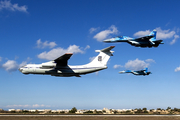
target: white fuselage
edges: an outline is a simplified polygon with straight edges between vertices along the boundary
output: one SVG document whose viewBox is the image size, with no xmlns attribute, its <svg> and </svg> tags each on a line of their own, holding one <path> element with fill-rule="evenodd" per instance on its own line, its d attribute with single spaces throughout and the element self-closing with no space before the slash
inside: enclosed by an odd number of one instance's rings
<svg viewBox="0 0 180 120">
<path fill-rule="evenodd" d="M 88 64 L 86 65 L 72 66 L 68 65 L 70 66 L 64 66 L 63 68 L 63 66 L 56 68 L 58 67 L 54 68 L 53 66 L 44 67 L 42 64 L 29 64 L 25 66 L 20 68 L 19 70 L 24 74 L 45 74 L 55 76 L 78 76 L 82 74 L 85 74 L 94 72 L 105 69 L 108 67 L 106 66 L 89 66 Z"/>
<path fill-rule="evenodd" d="M 24 66 L 20 68 L 19 67 L 19 71 L 23 73 L 24 74 L 43 74 L 55 76 L 69 77 L 72 76 L 80 77 L 80 75 L 85 74 L 91 73 L 94 72 L 108 68 L 107 67 L 107 63 L 111 55 L 112 56 L 113 51 L 110 50 L 114 48 L 114 46 L 110 46 L 110 47 L 105 48 L 101 50 L 96 50 L 96 52 L 99 52 L 98 56 L 97 56 L 89 63 L 84 65 L 72 66 L 68 65 L 67 62 L 69 58 L 70 58 L 72 54 L 65 54 L 52 61 L 47 62 L 40 64 L 29 64 Z"/>
</svg>

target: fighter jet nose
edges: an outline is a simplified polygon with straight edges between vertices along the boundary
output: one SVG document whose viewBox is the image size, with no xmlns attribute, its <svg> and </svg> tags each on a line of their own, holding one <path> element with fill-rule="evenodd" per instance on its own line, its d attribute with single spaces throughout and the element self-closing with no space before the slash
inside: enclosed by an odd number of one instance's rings
<svg viewBox="0 0 180 120">
<path fill-rule="evenodd" d="M 102 41 L 105 42 L 107 43 L 112 41 L 109 39 Z"/>
</svg>

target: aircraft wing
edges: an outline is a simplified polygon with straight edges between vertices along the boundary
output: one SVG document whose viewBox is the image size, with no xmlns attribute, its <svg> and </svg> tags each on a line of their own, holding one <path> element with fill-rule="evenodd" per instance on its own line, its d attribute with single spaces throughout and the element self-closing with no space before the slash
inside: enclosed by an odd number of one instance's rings
<svg viewBox="0 0 180 120">
<path fill-rule="evenodd" d="M 67 66 L 67 62 L 69 59 L 73 54 L 71 53 L 67 53 L 54 60 L 55 62 L 56 64 L 57 62 L 56 66 Z"/>
<path fill-rule="evenodd" d="M 145 36 L 143 37 L 137 38 L 134 40 L 143 41 L 148 41 L 155 36 Z"/>
<path fill-rule="evenodd" d="M 154 37 L 155 36 L 145 36 L 140 38 L 135 39 L 136 41 L 141 42 L 148 42 L 152 45 L 156 44 L 150 40 L 150 39 Z"/>
</svg>

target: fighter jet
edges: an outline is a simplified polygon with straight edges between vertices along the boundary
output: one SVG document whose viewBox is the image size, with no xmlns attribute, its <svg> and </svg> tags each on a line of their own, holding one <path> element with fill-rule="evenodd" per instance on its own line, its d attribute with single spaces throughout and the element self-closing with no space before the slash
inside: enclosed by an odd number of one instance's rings
<svg viewBox="0 0 180 120">
<path fill-rule="evenodd" d="M 111 55 L 112 56 L 114 55 L 111 53 L 115 52 L 110 50 L 116 46 L 111 46 L 101 50 L 97 50 L 94 52 L 99 52 L 99 55 L 95 57 L 95 59 L 89 63 L 84 65 L 72 66 L 67 64 L 69 59 L 72 55 L 72 53 L 67 53 L 54 60 L 40 64 L 28 64 L 20 68 L 19 67 L 19 71 L 23 73 L 24 74 L 39 74 L 55 76 L 60 77 L 70 77 L 72 76 L 81 77 L 80 75 L 86 74 L 102 70 L 107 68 L 107 63 Z"/>
<path fill-rule="evenodd" d="M 143 69 L 145 70 L 133 71 L 129 70 L 123 71 L 118 72 L 121 73 L 131 73 L 135 75 L 143 75 L 143 76 L 151 74 L 151 72 L 148 72 L 148 68 Z"/>
<path fill-rule="evenodd" d="M 133 38 L 125 36 L 118 36 L 114 38 L 104 40 L 103 42 L 109 43 L 118 42 L 126 42 L 132 45 L 132 46 L 139 47 L 150 47 L 148 48 L 154 47 L 158 47 L 160 43 L 161 44 L 165 44 L 162 42 L 164 40 L 156 40 L 156 35 L 157 31 L 155 30 L 154 30 L 148 35 L 143 37 L 137 38 Z"/>
</svg>

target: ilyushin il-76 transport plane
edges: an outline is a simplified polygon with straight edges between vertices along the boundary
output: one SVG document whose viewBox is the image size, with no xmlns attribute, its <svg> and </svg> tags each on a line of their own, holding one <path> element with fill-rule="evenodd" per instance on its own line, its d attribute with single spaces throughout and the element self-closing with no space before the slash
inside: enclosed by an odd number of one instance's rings
<svg viewBox="0 0 180 120">
<path fill-rule="evenodd" d="M 107 68 L 107 63 L 111 55 L 112 56 L 114 55 L 111 53 L 115 52 L 110 50 L 116 46 L 111 46 L 101 50 L 97 50 L 94 52 L 99 52 L 99 55 L 95 57 L 95 59 L 89 63 L 84 65 L 75 66 L 71 66 L 67 64 L 69 59 L 72 55 L 72 53 L 67 53 L 52 61 L 47 62 L 40 64 L 28 64 L 20 68 L 19 67 L 19 71 L 23 73 L 24 74 L 39 74 L 55 76 L 60 77 L 70 77 L 72 76 L 81 77 L 80 75 L 86 74 L 102 70 Z"/>
<path fill-rule="evenodd" d="M 145 75 L 143 76 L 151 74 L 151 72 L 148 72 L 148 68 L 145 68 L 145 70 L 133 71 L 129 70 L 123 71 L 118 72 L 121 73 L 131 73 L 135 75 Z"/>
<path fill-rule="evenodd" d="M 165 44 L 162 42 L 164 40 L 156 40 L 156 35 L 157 31 L 155 30 L 154 30 L 148 35 L 143 37 L 137 38 L 133 38 L 125 36 L 120 36 L 113 38 L 102 41 L 107 43 L 120 42 L 126 42 L 132 45 L 132 46 L 139 47 L 150 47 L 148 48 L 154 47 L 158 47 L 160 43 L 161 44 Z"/>
</svg>

